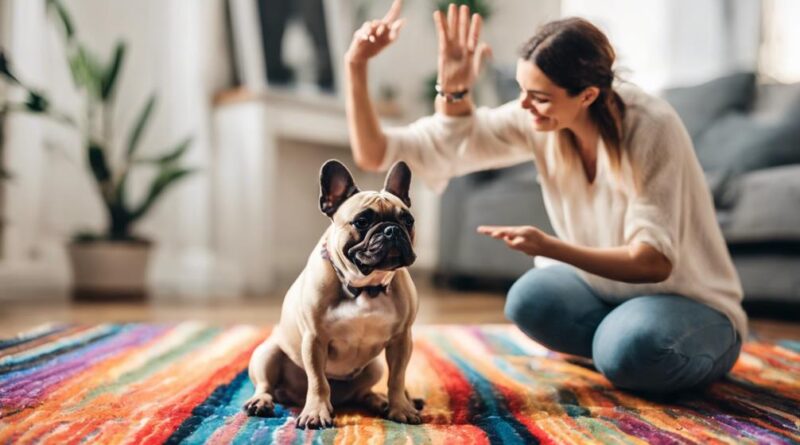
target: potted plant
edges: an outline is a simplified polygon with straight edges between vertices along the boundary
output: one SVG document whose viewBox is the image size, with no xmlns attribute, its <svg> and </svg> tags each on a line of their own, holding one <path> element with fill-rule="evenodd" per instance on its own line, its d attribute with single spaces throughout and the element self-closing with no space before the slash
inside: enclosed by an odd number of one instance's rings
<svg viewBox="0 0 800 445">
<path fill-rule="evenodd" d="M 48 9 L 56 16 L 62 28 L 68 64 L 74 84 L 83 97 L 83 117 L 76 121 L 83 140 L 83 154 L 97 192 L 106 211 L 107 225 L 102 233 L 81 233 L 74 237 L 68 247 L 74 277 L 73 292 L 77 298 L 146 297 L 145 279 L 152 242 L 135 234 L 133 228 L 153 207 L 168 189 L 193 173 L 194 169 L 181 166 L 181 159 L 191 144 L 193 138 L 187 137 L 157 157 L 144 157 L 139 155 L 140 141 L 150 121 L 156 105 L 156 95 L 150 95 L 122 144 L 110 125 L 116 89 L 125 58 L 126 43 L 118 41 L 108 62 L 104 63 L 83 44 L 77 40 L 75 28 L 68 12 L 60 0 L 47 0 Z M 154 168 L 156 173 L 144 198 L 135 204 L 127 196 L 129 177 L 132 170 L 139 167 Z M 111 153 L 115 144 L 122 145 L 122 153 Z"/>
</svg>

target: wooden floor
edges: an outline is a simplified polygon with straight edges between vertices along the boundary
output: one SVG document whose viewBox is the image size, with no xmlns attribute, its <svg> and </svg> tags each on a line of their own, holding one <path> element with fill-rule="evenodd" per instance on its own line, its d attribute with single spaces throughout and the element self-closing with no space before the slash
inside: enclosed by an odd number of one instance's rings
<svg viewBox="0 0 800 445">
<path fill-rule="evenodd" d="M 20 332 L 45 323 L 72 323 L 91 324 L 111 322 L 177 322 L 187 320 L 198 320 L 220 325 L 245 324 L 265 325 L 276 323 L 279 319 L 282 294 L 255 298 L 244 298 L 235 300 L 171 301 L 155 300 L 137 303 L 74 303 L 70 302 L 6 303 L 0 307 L 0 338 L 8 338 Z M 416 320 L 416 324 L 469 324 L 506 323 L 503 313 L 504 297 L 502 293 L 484 292 L 464 292 L 438 288 L 418 282 L 420 301 L 420 310 Z M 800 323 L 762 319 L 751 319 L 751 329 L 758 337 L 766 340 L 782 338 L 800 340 Z"/>
</svg>

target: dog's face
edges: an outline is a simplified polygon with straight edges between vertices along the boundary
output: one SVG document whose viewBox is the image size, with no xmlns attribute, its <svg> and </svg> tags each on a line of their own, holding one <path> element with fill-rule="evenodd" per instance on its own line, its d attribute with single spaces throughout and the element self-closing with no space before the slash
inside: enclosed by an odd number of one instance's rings
<svg viewBox="0 0 800 445">
<path fill-rule="evenodd" d="M 413 250 L 414 230 L 414 218 L 410 211 L 409 191 L 411 172 L 404 162 L 398 162 L 391 168 L 385 180 L 384 189 L 380 191 L 359 191 L 346 167 L 337 161 L 331 159 L 322 167 L 320 175 L 320 209 L 332 219 L 333 227 L 328 239 L 328 247 L 332 260 L 342 267 L 348 266 L 344 262 L 351 264 L 365 277 L 375 271 L 389 271 L 409 266 L 415 261 L 416 256 Z"/>
</svg>

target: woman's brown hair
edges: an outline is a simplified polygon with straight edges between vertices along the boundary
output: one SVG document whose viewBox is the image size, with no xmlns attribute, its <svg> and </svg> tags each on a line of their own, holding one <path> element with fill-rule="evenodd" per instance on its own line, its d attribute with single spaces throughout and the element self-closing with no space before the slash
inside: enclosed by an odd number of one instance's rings
<svg viewBox="0 0 800 445">
<path fill-rule="evenodd" d="M 569 18 L 546 23 L 520 50 L 520 58 L 536 65 L 553 83 L 566 90 L 570 96 L 574 96 L 592 86 L 599 88 L 599 95 L 589 108 L 590 115 L 598 126 L 600 135 L 605 143 L 612 166 L 618 174 L 621 164 L 621 146 L 623 138 L 623 120 L 625 112 L 625 103 L 613 88 L 615 52 L 604 33 L 588 21 L 578 18 Z"/>
</svg>

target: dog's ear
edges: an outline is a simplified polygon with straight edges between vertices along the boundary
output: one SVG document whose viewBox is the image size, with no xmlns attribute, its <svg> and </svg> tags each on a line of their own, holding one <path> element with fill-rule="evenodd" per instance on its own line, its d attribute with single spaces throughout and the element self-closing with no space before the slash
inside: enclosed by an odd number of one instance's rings
<svg viewBox="0 0 800 445">
<path fill-rule="evenodd" d="M 386 177 L 384 186 L 384 190 L 398 197 L 406 206 L 410 207 L 411 203 L 409 195 L 409 191 L 411 178 L 411 172 L 406 163 L 402 161 L 397 161 L 392 167 Z"/>
<path fill-rule="evenodd" d="M 350 197 L 359 192 L 349 171 L 343 164 L 336 160 L 328 160 L 322 167 L 320 173 L 320 208 L 323 213 L 332 218 L 339 207 Z"/>
</svg>

